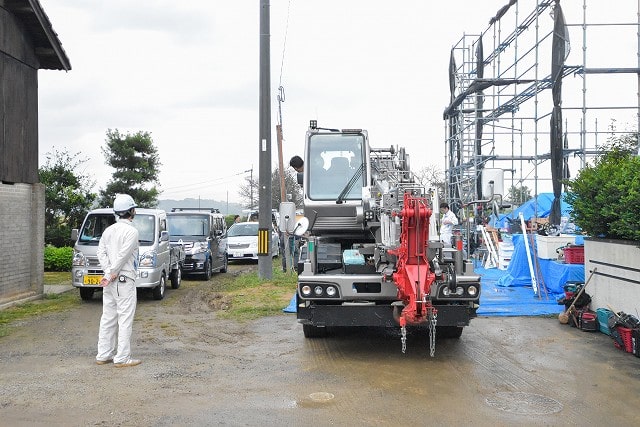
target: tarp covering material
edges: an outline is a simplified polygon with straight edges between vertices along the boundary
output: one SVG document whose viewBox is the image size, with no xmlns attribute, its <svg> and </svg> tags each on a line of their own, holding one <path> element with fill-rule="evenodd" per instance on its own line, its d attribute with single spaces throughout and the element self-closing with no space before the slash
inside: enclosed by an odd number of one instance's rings
<svg viewBox="0 0 640 427">
<path fill-rule="evenodd" d="M 553 260 L 536 258 L 537 268 L 533 267 L 536 272 L 536 280 L 541 291 L 541 295 L 544 296 L 544 289 L 549 294 L 563 294 L 564 291 L 563 286 L 569 281 L 584 281 L 585 276 L 583 264 L 567 264 Z M 517 234 L 512 236 L 514 246 L 514 250 L 510 261 L 506 271 L 503 271 L 503 275 L 496 281 L 496 286 L 507 287 L 515 287 L 532 286 L 532 280 L 529 267 L 523 235 Z M 577 236 L 576 242 L 579 243 L 581 236 Z"/>
<path fill-rule="evenodd" d="M 509 219 L 518 221 L 519 213 L 522 212 L 525 220 L 529 220 L 534 217 L 541 218 L 545 218 L 549 216 L 554 198 L 554 193 L 541 193 L 535 198 L 528 201 L 510 213 L 501 215 L 494 225 L 497 228 L 507 228 L 509 224 Z M 564 201 L 564 196 L 562 196 L 561 207 L 561 216 L 569 216 L 572 210 L 572 206 Z"/>
<path fill-rule="evenodd" d="M 515 84 L 522 84 L 535 82 L 535 80 L 525 79 L 494 78 L 490 79 L 484 79 L 476 78 L 468 87 L 468 88 L 459 94 L 443 112 L 443 117 L 445 120 L 459 113 L 457 109 L 467 97 L 473 94 L 495 86 L 505 86 Z"/>
<path fill-rule="evenodd" d="M 539 297 L 535 296 L 531 286 L 508 287 L 498 286 L 497 282 L 505 273 L 505 271 L 496 269 L 488 269 L 476 268 L 476 272 L 482 276 L 481 283 L 481 287 L 480 306 L 477 311 L 477 316 L 535 316 L 555 314 L 559 314 L 564 310 L 564 306 L 557 303 L 558 295 L 549 295 Z"/>
<path fill-rule="evenodd" d="M 288 306 L 283 309 L 283 312 L 288 313 L 296 313 L 297 311 L 297 306 L 296 308 L 297 300 L 297 296 L 298 295 L 294 294 L 291 299 Z"/>
<path fill-rule="evenodd" d="M 564 175 L 564 161 L 562 133 L 562 97 L 561 93 L 563 70 L 564 63 L 570 51 L 569 37 L 568 30 L 566 26 L 561 6 L 557 3 L 554 9 L 554 27 L 552 47 L 552 86 L 553 110 L 551 115 L 550 134 L 551 172 L 552 182 L 554 197 L 549 218 L 550 223 L 554 225 L 560 224 L 561 212 L 561 189 L 562 179 Z"/>
<path fill-rule="evenodd" d="M 482 121 L 484 102 L 484 96 L 482 91 L 477 91 L 476 94 L 475 144 L 475 153 L 477 158 L 481 158 L 482 154 L 483 119 Z M 484 76 L 484 58 L 482 37 L 480 37 L 476 49 L 476 69 L 477 77 L 481 80 Z M 484 163 L 477 164 L 476 193 L 479 199 L 484 199 L 487 195 L 482 194 L 481 170 L 484 168 Z"/>
</svg>

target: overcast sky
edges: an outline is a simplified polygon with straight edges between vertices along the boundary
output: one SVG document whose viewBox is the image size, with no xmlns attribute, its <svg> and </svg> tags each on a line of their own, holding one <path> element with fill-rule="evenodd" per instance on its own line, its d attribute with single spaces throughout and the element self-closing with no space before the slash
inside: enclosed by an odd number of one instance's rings
<svg viewBox="0 0 640 427">
<path fill-rule="evenodd" d="M 161 199 L 195 197 L 239 201 L 238 187 L 250 168 L 258 176 L 259 18 L 259 0 L 193 0 L 177 2 L 165 0 L 107 1 L 67 0 L 40 0 L 73 66 L 70 72 L 43 70 L 39 72 L 40 160 L 55 147 L 90 158 L 85 171 L 95 178 L 97 187 L 103 188 L 113 172 L 104 162 L 102 151 L 107 129 L 118 129 L 122 132 L 150 131 L 162 162 L 160 177 Z M 450 48 L 465 34 L 479 34 L 507 0 L 388 1 L 368 0 L 271 0 L 271 39 L 272 161 L 275 168 L 278 160 L 275 133 L 278 110 L 278 85 L 284 86 L 286 102 L 282 103 L 285 165 L 293 154 L 302 154 L 305 133 L 310 119 L 317 119 L 320 126 L 362 128 L 368 129 L 372 146 L 402 145 L 410 152 L 413 170 L 432 164 L 444 169 L 444 123 L 441 115 L 449 100 L 448 67 Z"/>
</svg>

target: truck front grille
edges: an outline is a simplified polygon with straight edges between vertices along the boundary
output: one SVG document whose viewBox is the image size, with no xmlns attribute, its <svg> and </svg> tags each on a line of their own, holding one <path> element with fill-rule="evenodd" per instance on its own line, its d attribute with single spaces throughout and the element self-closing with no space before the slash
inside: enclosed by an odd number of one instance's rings
<svg viewBox="0 0 640 427">
<path fill-rule="evenodd" d="M 361 222 L 358 222 L 356 218 L 351 216 L 341 217 L 331 217 L 326 216 L 322 217 L 318 217 L 316 221 L 313 224 L 313 230 L 362 230 L 363 226 Z"/>
</svg>

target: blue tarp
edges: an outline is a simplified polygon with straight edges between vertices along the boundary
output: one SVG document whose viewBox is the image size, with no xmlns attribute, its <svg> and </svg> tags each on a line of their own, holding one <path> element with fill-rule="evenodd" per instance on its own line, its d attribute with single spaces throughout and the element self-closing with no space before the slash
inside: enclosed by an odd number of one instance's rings
<svg viewBox="0 0 640 427">
<path fill-rule="evenodd" d="M 553 193 L 541 193 L 535 198 L 528 201 L 510 213 L 501 215 L 494 225 L 497 228 L 503 229 L 508 227 L 510 219 L 519 221 L 519 213 L 522 212 L 525 220 L 529 220 L 534 217 L 541 218 L 545 218 L 550 215 L 551 207 L 554 198 Z M 564 192 L 561 196 L 561 216 L 569 216 L 573 207 L 564 201 Z"/>
<path fill-rule="evenodd" d="M 288 313 L 296 313 L 297 311 L 296 305 L 297 301 L 297 296 L 298 295 L 294 294 L 291 299 L 288 306 L 283 309 L 283 312 Z"/>
<path fill-rule="evenodd" d="M 504 270 L 476 268 L 476 272 L 482 276 L 481 283 L 481 287 L 480 306 L 477 311 L 478 316 L 535 316 L 561 313 L 564 309 L 564 305 L 559 305 L 556 300 L 561 296 L 552 294 L 542 295 L 539 297 L 535 295 L 529 281 L 529 286 L 522 285 L 505 287 L 496 284 L 506 273 Z"/>
<path fill-rule="evenodd" d="M 567 264 L 553 260 L 543 259 L 537 258 L 537 267 L 534 263 L 534 271 L 537 271 L 536 278 L 541 290 L 546 289 L 548 293 L 557 294 L 562 294 L 564 284 L 568 281 L 584 281 L 584 264 Z M 507 287 L 532 286 L 532 281 L 524 241 L 522 234 L 514 234 L 512 237 L 514 248 L 509 266 L 496 283 L 497 286 Z M 576 243 L 578 243 L 582 240 L 582 236 L 577 236 Z"/>
</svg>

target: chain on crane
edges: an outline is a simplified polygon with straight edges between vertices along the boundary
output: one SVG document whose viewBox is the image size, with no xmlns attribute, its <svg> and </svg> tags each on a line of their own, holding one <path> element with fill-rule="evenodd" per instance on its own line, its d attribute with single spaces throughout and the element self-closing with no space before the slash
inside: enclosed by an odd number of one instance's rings
<svg viewBox="0 0 640 427">
<path fill-rule="evenodd" d="M 435 343 L 436 337 L 437 313 L 437 310 L 432 306 L 428 308 L 428 315 L 429 319 L 428 323 L 429 335 L 429 343 L 430 357 L 434 357 L 435 355 L 436 341 Z"/>
</svg>

